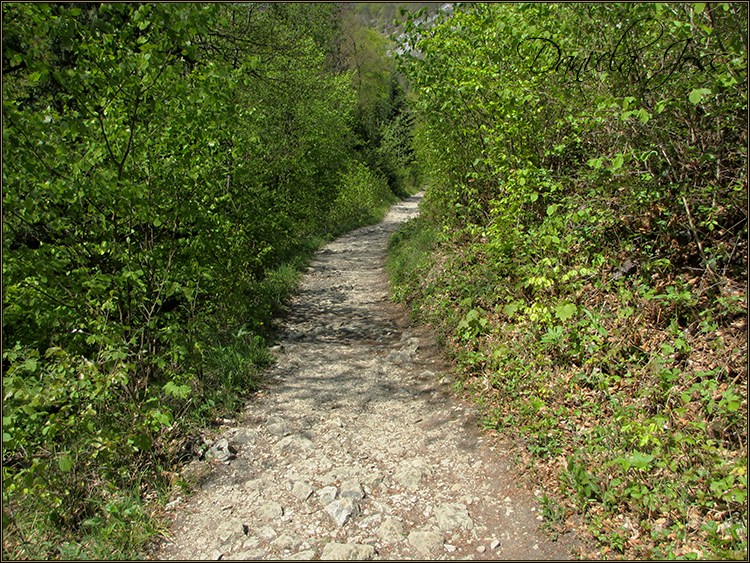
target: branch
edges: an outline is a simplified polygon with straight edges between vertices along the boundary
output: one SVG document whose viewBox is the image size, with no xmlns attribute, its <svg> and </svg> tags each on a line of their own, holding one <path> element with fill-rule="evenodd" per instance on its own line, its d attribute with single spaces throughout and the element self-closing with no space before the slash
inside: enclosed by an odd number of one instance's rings
<svg viewBox="0 0 750 563">
<path fill-rule="evenodd" d="M 693 221 L 692 215 L 685 196 L 682 196 L 682 200 L 687 213 L 689 223 L 693 236 L 696 241 L 699 251 L 708 271 L 715 277 L 718 278 L 719 276 L 714 272 L 709 263 L 703 248 Z"/>
</svg>

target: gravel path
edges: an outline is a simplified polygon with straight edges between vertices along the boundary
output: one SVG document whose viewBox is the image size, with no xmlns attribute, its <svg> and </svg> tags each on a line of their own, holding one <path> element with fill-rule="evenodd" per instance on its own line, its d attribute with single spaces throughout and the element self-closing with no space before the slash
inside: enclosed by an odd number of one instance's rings
<svg viewBox="0 0 750 563">
<path fill-rule="evenodd" d="M 164 559 L 567 559 L 575 540 L 569 536 L 553 542 L 538 530 L 542 514 L 537 498 L 512 483 L 509 458 L 495 438 L 478 430 L 474 407 L 451 397 L 437 349 L 427 328 L 411 326 L 402 306 L 390 303 L 384 262 L 388 238 L 404 221 L 417 215 L 420 194 L 393 206 L 383 223 L 351 231 L 317 253 L 283 324 L 277 364 L 268 372 L 268 387 L 247 405 L 246 416 L 236 427 L 227 427 L 207 458 L 194 466 L 208 473 L 199 491 L 186 500 L 178 499 L 168 505 L 175 512 L 171 532 L 151 556 Z"/>
</svg>

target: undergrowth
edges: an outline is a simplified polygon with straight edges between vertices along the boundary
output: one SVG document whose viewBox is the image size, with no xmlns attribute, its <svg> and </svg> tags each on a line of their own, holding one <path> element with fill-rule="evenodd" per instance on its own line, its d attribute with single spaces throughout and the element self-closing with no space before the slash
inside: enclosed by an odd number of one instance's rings
<svg viewBox="0 0 750 563">
<path fill-rule="evenodd" d="M 414 316 L 433 325 L 447 353 L 455 362 L 458 388 L 471 395 L 484 411 L 484 425 L 516 440 L 530 474 L 545 488 L 547 524 L 561 532 L 570 516 L 583 514 L 588 532 L 602 548 L 594 557 L 649 558 L 745 558 L 747 551 L 747 355 L 746 226 L 739 226 L 724 242 L 735 250 L 711 270 L 703 266 L 696 241 L 683 246 L 664 238 L 646 246 L 637 242 L 640 232 L 609 243 L 601 236 L 623 226 L 605 217 L 581 217 L 579 202 L 570 201 L 532 230 L 509 241 L 488 229 L 478 232 L 441 230 L 430 217 L 429 201 L 423 216 L 404 225 L 390 240 L 389 265 L 395 298 L 410 304 Z M 722 241 L 712 240 L 714 250 Z"/>
<path fill-rule="evenodd" d="M 286 261 L 243 290 L 244 304 L 235 311 L 218 309 L 189 327 L 196 332 L 180 356 L 159 366 L 174 373 L 172 380 L 162 387 L 127 381 L 126 367 L 114 359 L 101 358 L 110 373 L 81 357 L 73 356 L 61 348 L 50 348 L 43 363 L 36 354 L 20 363 L 22 348 L 4 351 L 4 359 L 13 365 L 3 380 L 3 558 L 35 560 L 58 559 L 131 559 L 140 557 L 155 538 L 165 534 L 164 505 L 176 485 L 191 490 L 189 480 L 179 476 L 182 468 L 196 457 L 195 443 L 206 430 L 222 424 L 225 417 L 235 418 L 250 395 L 263 385 L 263 370 L 275 360 L 268 347 L 274 343 L 275 319 L 281 316 L 314 252 L 334 237 L 353 228 L 381 221 L 394 199 L 374 183 L 376 196 L 342 211 L 330 233 L 306 238 L 287 254 Z M 252 309 L 253 315 L 243 322 L 237 311 Z M 359 182 L 375 181 L 373 177 L 360 169 Z M 361 194 L 369 188 L 363 183 L 352 188 Z M 194 366 L 178 375 L 178 364 Z"/>
</svg>

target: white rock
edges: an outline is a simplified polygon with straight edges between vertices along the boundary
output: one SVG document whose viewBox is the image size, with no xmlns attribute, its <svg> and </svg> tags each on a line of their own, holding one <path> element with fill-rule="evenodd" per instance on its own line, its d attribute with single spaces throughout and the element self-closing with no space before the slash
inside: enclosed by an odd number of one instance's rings
<svg viewBox="0 0 750 563">
<path fill-rule="evenodd" d="M 302 544 L 302 540 L 298 536 L 283 534 L 270 543 L 280 549 L 286 549 L 297 550 Z"/>
<path fill-rule="evenodd" d="M 226 438 L 221 438 L 212 446 L 206 454 L 206 459 L 215 459 L 222 462 L 227 461 L 235 457 L 234 455 L 235 451 L 230 445 Z"/>
<path fill-rule="evenodd" d="M 359 500 L 364 498 L 364 493 L 360 484 L 356 479 L 351 479 L 341 484 L 341 489 L 338 497 L 345 498 L 351 498 Z"/>
<path fill-rule="evenodd" d="M 375 555 L 375 551 L 374 547 L 370 545 L 351 543 L 346 544 L 331 542 L 324 547 L 320 558 L 322 560 L 369 560 Z"/>
<path fill-rule="evenodd" d="M 431 465 L 424 458 L 418 457 L 410 460 L 406 460 L 399 464 L 394 474 L 394 478 L 402 485 L 414 491 L 419 485 L 422 479 L 432 475 Z"/>
<path fill-rule="evenodd" d="M 285 558 L 289 560 L 294 560 L 309 561 L 314 559 L 315 555 L 315 551 L 311 550 L 304 550 Z"/>
<path fill-rule="evenodd" d="M 408 539 L 409 543 L 423 555 L 427 558 L 432 558 L 436 556 L 442 548 L 444 540 L 442 536 L 433 532 L 413 532 L 409 534 Z"/>
<path fill-rule="evenodd" d="M 320 502 L 324 505 L 328 505 L 335 500 L 338 494 L 338 489 L 334 486 L 329 486 L 321 489 L 317 492 Z"/>
<path fill-rule="evenodd" d="M 293 497 L 294 496 L 301 501 L 307 500 L 313 492 L 313 488 L 308 484 L 302 481 L 298 481 L 294 483 L 292 490 Z"/>
<path fill-rule="evenodd" d="M 277 453 L 285 453 L 295 451 L 310 451 L 314 446 L 313 442 L 307 437 L 300 435 L 290 435 L 281 439 L 274 447 Z"/>
<path fill-rule="evenodd" d="M 325 511 L 330 515 L 336 524 L 340 527 L 346 524 L 353 515 L 357 515 L 359 512 L 359 507 L 353 499 L 347 498 L 335 500 L 325 507 Z"/>
<path fill-rule="evenodd" d="M 264 539 L 270 539 L 274 538 L 277 534 L 273 528 L 269 526 L 263 526 L 257 531 L 257 535 Z"/>
<path fill-rule="evenodd" d="M 468 511 L 463 504 L 453 503 L 444 503 L 437 508 L 435 512 L 438 524 L 443 531 L 451 531 L 457 529 L 471 530 L 473 527 L 473 521 L 469 516 Z"/>
<path fill-rule="evenodd" d="M 270 501 L 260 506 L 256 511 L 257 514 L 263 518 L 266 519 L 280 518 L 284 513 L 284 509 L 278 502 Z"/>
<path fill-rule="evenodd" d="M 240 538 L 244 537 L 244 527 L 241 521 L 236 518 L 231 518 L 230 520 L 221 522 L 216 528 L 216 536 L 220 543 L 224 544 L 232 542 Z"/>
<path fill-rule="evenodd" d="M 395 518 L 391 517 L 386 517 L 377 530 L 377 536 L 386 544 L 395 542 L 403 539 L 403 524 Z"/>
</svg>

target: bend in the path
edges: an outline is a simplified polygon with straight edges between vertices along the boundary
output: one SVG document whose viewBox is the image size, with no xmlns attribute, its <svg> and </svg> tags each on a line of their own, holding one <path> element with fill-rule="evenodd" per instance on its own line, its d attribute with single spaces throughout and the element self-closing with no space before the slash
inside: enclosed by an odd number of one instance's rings
<svg viewBox="0 0 750 563">
<path fill-rule="evenodd" d="M 225 429 L 225 435 L 236 452 L 234 459 L 210 464 L 211 475 L 197 495 L 177 507 L 172 541 L 164 543 L 155 555 L 165 559 L 260 559 L 361 558 L 400 559 L 567 559 L 573 538 L 556 544 L 539 532 L 540 508 L 535 498 L 514 483 L 500 442 L 478 431 L 474 407 L 452 397 L 441 377 L 445 369 L 428 329 L 410 325 L 403 308 L 390 302 L 384 264 L 388 239 L 401 223 L 417 214 L 418 195 L 394 206 L 381 224 L 352 231 L 317 253 L 284 322 L 278 361 L 268 373 L 269 387 L 248 406 L 247 417 L 238 427 Z"/>
</svg>

